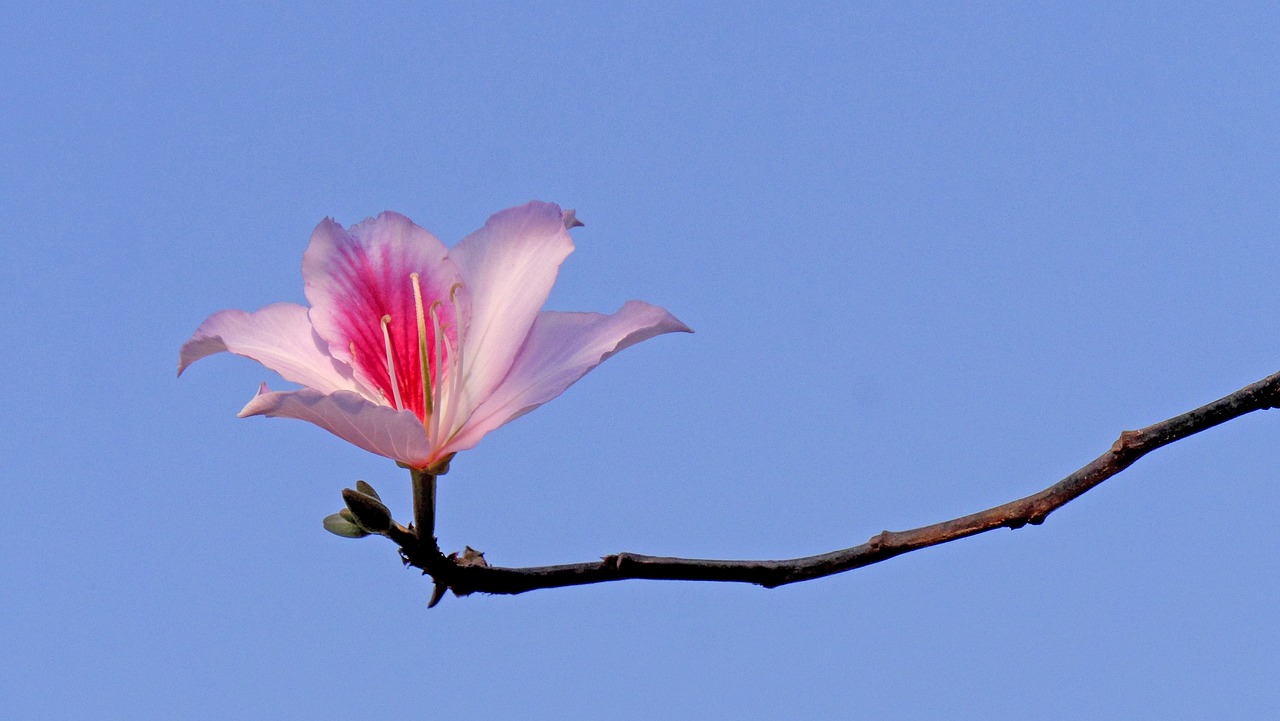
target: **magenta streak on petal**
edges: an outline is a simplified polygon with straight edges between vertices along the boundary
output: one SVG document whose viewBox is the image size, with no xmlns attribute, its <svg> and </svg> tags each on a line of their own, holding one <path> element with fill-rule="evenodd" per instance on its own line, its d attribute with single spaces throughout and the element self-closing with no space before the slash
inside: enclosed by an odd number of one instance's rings
<svg viewBox="0 0 1280 721">
<path fill-rule="evenodd" d="M 406 408 L 413 411 L 419 418 L 423 417 L 423 408 L 412 403 L 413 395 L 407 385 L 414 382 L 419 374 L 412 370 L 418 363 L 417 348 L 406 345 L 405 310 L 393 302 L 394 291 L 386 274 L 387 268 L 376 269 L 364 248 L 353 244 L 339 249 L 340 267 L 347 275 L 336 275 L 344 292 L 344 303 L 336 309 L 339 328 L 354 348 L 354 364 L 368 376 L 389 402 L 396 397 L 409 400 Z M 381 320 L 388 315 L 392 318 L 387 328 L 392 341 L 391 350 L 398 388 L 393 390 Z"/>
<path fill-rule="evenodd" d="M 398 214 L 386 213 L 346 230 L 331 221 L 318 228 L 304 265 L 309 297 L 313 300 L 312 320 L 336 357 L 351 357 L 354 369 L 392 405 L 398 394 L 404 409 L 411 410 L 421 421 L 425 416 L 416 309 L 410 275 L 419 272 L 426 304 L 447 296 L 448 283 L 457 276 L 439 241 Z M 395 390 L 388 364 L 387 342 L 382 323 L 383 316 L 391 318 L 386 327 L 391 343 L 390 361 L 395 371 Z M 444 304 L 439 311 L 448 325 L 453 323 L 452 307 Z M 429 352 L 428 362 L 435 375 L 434 359 Z M 427 323 L 429 349 L 434 341 Z"/>
</svg>

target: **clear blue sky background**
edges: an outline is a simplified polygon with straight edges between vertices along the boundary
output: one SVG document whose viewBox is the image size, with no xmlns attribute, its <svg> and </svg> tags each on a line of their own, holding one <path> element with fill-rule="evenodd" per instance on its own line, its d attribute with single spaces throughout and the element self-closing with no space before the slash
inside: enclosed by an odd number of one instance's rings
<svg viewBox="0 0 1280 721">
<path fill-rule="evenodd" d="M 836 577 L 779 589 L 688 583 L 629 582 L 508 597 L 449 598 L 428 612 L 429 582 L 402 568 L 389 542 L 340 540 L 319 528 L 344 487 L 366 478 L 406 518 L 409 480 L 402 470 L 301 422 L 234 417 L 269 372 L 244 359 L 220 355 L 174 380 L 178 346 L 210 312 L 303 298 L 299 264 L 312 227 L 327 215 L 348 225 L 386 209 L 402 211 L 452 244 L 498 210 L 537 197 L 577 208 L 586 223 L 549 303 L 557 309 L 612 310 L 633 296 L 668 307 L 698 333 L 658 338 L 615 357 L 556 401 L 490 436 L 441 479 L 439 533 L 446 550 L 472 545 L 503 566 L 575 562 L 618 551 L 747 559 L 813 554 L 980 509 L 1042 488 L 1106 450 L 1118 433 L 1198 406 L 1279 369 L 1280 19 L 1274 4 L 894 4 L 309 4 L 7 4 L 0 12 L 0 210 L 0 327 L 3 331 L 5 519 L 0 537 L 0 696 L 7 718 L 615 718 L 1273 718 L 1277 707 L 1280 414 L 1256 414 L 1161 451 L 1033 528 L 988 534 Z"/>
</svg>

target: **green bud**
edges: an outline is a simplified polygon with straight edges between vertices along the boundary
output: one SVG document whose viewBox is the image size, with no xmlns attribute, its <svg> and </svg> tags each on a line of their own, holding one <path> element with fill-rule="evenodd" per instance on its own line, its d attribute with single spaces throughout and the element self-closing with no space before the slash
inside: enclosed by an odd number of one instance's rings
<svg viewBox="0 0 1280 721">
<path fill-rule="evenodd" d="M 344 502 L 360 527 L 371 533 L 384 533 L 389 530 L 394 522 L 389 509 L 376 498 L 356 490 L 350 489 L 343 489 L 342 494 Z"/>
<path fill-rule="evenodd" d="M 380 501 L 380 497 L 370 484 L 369 484 L 363 480 L 358 480 L 356 483 L 356 489 L 357 491 Z"/>
<path fill-rule="evenodd" d="M 323 520 L 323 525 L 326 530 L 338 536 L 348 538 L 360 538 L 371 534 L 362 528 L 356 523 L 347 520 L 342 513 L 336 513 L 325 517 Z"/>
</svg>

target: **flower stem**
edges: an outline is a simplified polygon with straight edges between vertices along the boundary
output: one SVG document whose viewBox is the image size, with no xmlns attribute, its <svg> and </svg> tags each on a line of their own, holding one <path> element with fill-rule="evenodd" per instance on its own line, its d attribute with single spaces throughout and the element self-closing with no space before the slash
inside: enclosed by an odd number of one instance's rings
<svg viewBox="0 0 1280 721">
<path fill-rule="evenodd" d="M 436 475 L 422 470 L 411 469 L 413 491 L 414 523 L 420 545 L 429 548 L 438 548 L 435 536 L 436 490 Z"/>
<path fill-rule="evenodd" d="M 416 546 L 412 552 L 405 556 L 406 562 L 423 569 L 423 572 L 431 575 L 434 581 L 434 590 L 427 608 L 436 606 L 450 587 L 446 577 L 453 563 L 443 555 L 434 534 L 435 525 L 436 487 L 437 474 L 422 470 L 411 469 L 414 511 L 414 533 Z"/>
</svg>

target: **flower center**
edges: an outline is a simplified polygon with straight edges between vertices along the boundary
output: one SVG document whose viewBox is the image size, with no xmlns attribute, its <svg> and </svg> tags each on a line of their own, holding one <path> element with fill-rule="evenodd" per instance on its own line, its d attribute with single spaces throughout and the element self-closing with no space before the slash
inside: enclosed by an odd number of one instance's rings
<svg viewBox="0 0 1280 721">
<path fill-rule="evenodd" d="M 464 383 L 462 356 L 464 325 L 459 293 L 462 286 L 460 282 L 450 287 L 447 299 L 425 300 L 420 275 L 416 272 L 409 275 L 414 301 L 415 328 L 417 336 L 417 358 L 414 364 L 412 341 L 405 337 L 406 324 L 393 322 L 391 314 L 384 314 L 380 319 L 380 327 L 384 341 L 386 369 L 392 396 L 388 400 L 398 410 L 412 410 L 419 416 L 429 437 L 438 442 L 444 442 L 453 432 Z M 414 389 L 415 385 L 420 387 L 420 397 Z"/>
</svg>

